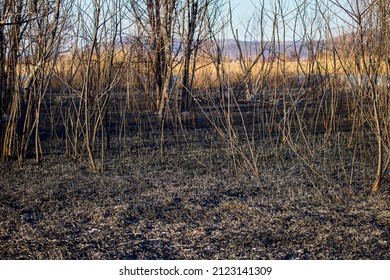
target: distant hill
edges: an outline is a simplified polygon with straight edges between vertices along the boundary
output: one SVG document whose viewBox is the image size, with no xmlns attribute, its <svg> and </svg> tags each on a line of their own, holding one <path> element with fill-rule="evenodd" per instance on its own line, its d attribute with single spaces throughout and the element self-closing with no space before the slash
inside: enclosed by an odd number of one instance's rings
<svg viewBox="0 0 390 280">
<path fill-rule="evenodd" d="M 239 45 L 245 57 L 255 57 L 261 54 L 261 50 L 264 49 L 263 54 L 265 58 L 280 57 L 283 53 L 284 49 L 288 59 L 293 59 L 299 57 L 302 59 L 306 59 L 309 55 L 309 47 L 307 42 L 299 41 L 287 41 L 278 43 L 264 42 L 261 46 L 261 42 L 251 41 L 239 41 Z M 235 60 L 239 59 L 239 49 L 235 40 L 231 39 L 226 39 L 223 44 L 223 56 Z M 323 47 L 324 43 L 322 41 L 318 41 L 313 43 L 312 49 L 315 51 L 319 46 Z"/>
<path fill-rule="evenodd" d="M 243 53 L 243 56 L 247 58 L 254 58 L 260 54 L 263 47 L 263 54 L 266 59 L 270 59 L 276 57 L 280 57 L 283 55 L 283 51 L 285 50 L 287 59 L 294 59 L 298 57 L 305 60 L 309 55 L 309 44 L 305 41 L 289 41 L 272 43 L 268 41 L 263 42 L 263 44 L 257 41 L 239 41 L 239 45 Z M 235 40 L 231 39 L 227 39 L 219 42 L 219 46 L 221 49 L 223 57 L 232 60 L 238 60 L 240 55 L 239 49 Z M 124 37 L 120 42 L 126 45 L 142 44 L 146 48 L 150 47 L 147 38 L 131 37 Z M 208 53 L 216 53 L 216 49 L 214 45 L 211 41 L 204 41 L 200 43 L 201 49 Z M 174 40 L 172 51 L 180 56 L 183 50 L 183 47 L 179 40 Z M 324 41 L 313 41 L 313 52 L 319 48 L 324 48 Z"/>
</svg>

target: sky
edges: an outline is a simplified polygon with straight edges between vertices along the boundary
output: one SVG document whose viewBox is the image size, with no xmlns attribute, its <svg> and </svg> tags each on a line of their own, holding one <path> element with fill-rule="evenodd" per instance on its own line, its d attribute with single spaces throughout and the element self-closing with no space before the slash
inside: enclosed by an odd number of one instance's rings
<svg viewBox="0 0 390 280">
<path fill-rule="evenodd" d="M 325 34 L 319 34 L 320 30 L 325 30 L 324 25 L 324 18 L 317 9 L 315 10 L 314 0 L 230 0 L 232 9 L 233 26 L 234 30 L 238 30 L 240 40 L 258 40 L 260 32 L 256 27 L 259 28 L 259 10 L 262 4 L 264 5 L 264 12 L 269 15 L 263 18 L 264 30 L 266 39 L 271 39 L 273 23 L 273 17 L 275 9 L 274 3 L 281 3 L 285 21 L 285 28 L 283 33 L 283 25 L 281 21 L 281 17 L 279 17 L 279 35 L 286 34 L 286 40 L 296 40 L 303 36 L 304 32 L 304 28 L 308 28 L 307 31 L 313 32 L 314 35 L 323 37 Z M 327 14 L 331 31 L 334 35 L 338 35 L 342 30 L 348 26 L 347 22 L 350 20 L 339 8 L 328 0 L 320 0 L 323 4 L 328 6 L 331 12 Z M 302 9 L 304 3 L 308 3 L 305 10 L 306 14 L 306 19 L 302 22 L 301 18 L 297 16 L 298 6 Z M 226 37 L 233 37 L 230 26 Z M 346 0 L 339 0 L 338 3 L 345 5 Z M 280 11 L 280 7 L 276 4 L 276 9 Z M 252 25 L 247 24 L 252 18 Z M 315 13 L 317 13 L 317 17 L 314 17 Z M 315 20 L 312 18 L 318 18 Z"/>
<path fill-rule="evenodd" d="M 278 27 L 280 40 L 298 41 L 305 35 L 304 28 L 308 28 L 306 31 L 311 33 L 313 38 L 324 38 L 324 34 L 319 31 L 324 32 L 325 29 L 323 25 L 318 19 L 324 20 L 322 16 L 318 16 L 319 11 L 317 11 L 317 17 L 314 17 L 315 5 L 310 3 L 319 2 L 329 6 L 333 11 L 333 15 L 330 20 L 330 25 L 334 36 L 339 35 L 340 27 L 347 26 L 343 19 L 343 14 L 340 9 L 330 2 L 335 1 L 345 6 L 345 2 L 353 3 L 356 0 L 223 0 L 220 2 L 226 3 L 230 2 L 232 10 L 232 14 L 233 26 L 228 25 L 224 32 L 226 38 L 234 39 L 233 32 L 238 31 L 238 36 L 240 40 L 255 41 L 260 41 L 260 22 L 264 23 L 263 24 L 264 35 L 263 40 L 268 41 L 272 40 L 275 6 L 278 13 L 282 10 L 286 24 L 281 23 L 281 18 L 279 13 Z M 297 5 L 301 10 L 305 10 L 306 18 L 302 21 L 300 17 L 297 17 Z M 260 21 L 260 10 L 263 4 L 266 16 Z M 229 6 L 225 5 L 225 21 L 229 15 L 228 10 Z M 90 3 L 91 0 L 82 1 L 78 0 L 82 3 Z M 308 3 L 304 9 L 304 3 Z M 317 18 L 317 20 L 313 20 L 313 18 Z M 283 38 L 284 34 L 287 37 Z"/>
<path fill-rule="evenodd" d="M 259 16 L 262 5 L 264 5 L 264 10 L 266 15 L 263 19 L 263 22 L 265 34 L 268 40 L 271 39 L 272 29 L 273 25 L 275 5 L 278 2 L 274 0 L 231 0 L 233 24 L 234 29 L 238 29 L 240 39 L 252 40 L 251 39 L 257 40 L 259 36 Z M 291 22 L 295 17 L 293 13 L 291 13 L 292 8 L 295 1 L 281 0 L 283 13 L 285 13 L 286 27 L 285 33 L 290 40 L 293 36 L 292 31 L 287 27 L 291 26 Z M 280 31 L 282 28 L 282 24 L 279 25 Z M 247 23 L 252 20 L 252 25 Z"/>
</svg>

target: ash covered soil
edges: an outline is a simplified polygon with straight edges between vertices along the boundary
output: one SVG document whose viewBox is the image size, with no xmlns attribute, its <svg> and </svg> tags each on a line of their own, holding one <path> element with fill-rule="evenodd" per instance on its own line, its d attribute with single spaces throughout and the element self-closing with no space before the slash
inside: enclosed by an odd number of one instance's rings
<svg viewBox="0 0 390 280">
<path fill-rule="evenodd" d="M 237 176 L 233 173 L 228 153 L 210 131 L 196 129 L 188 132 L 187 139 L 166 136 L 164 155 L 161 160 L 157 136 L 153 137 L 135 135 L 127 140 L 121 158 L 115 145 L 106 153 L 106 170 L 99 174 L 89 171 L 85 162 L 74 163 L 53 141 L 41 165 L 36 166 L 30 158 L 21 170 L 16 162 L 0 163 L 0 259 L 226 259 L 390 259 L 390 199 L 389 188 L 385 186 L 380 194 L 373 195 L 365 191 L 370 186 L 358 186 L 354 189 L 331 187 L 323 183 L 314 185 L 310 182 L 298 161 L 292 158 L 274 163 L 271 158 L 262 167 L 259 181 L 244 174 Z"/>
</svg>

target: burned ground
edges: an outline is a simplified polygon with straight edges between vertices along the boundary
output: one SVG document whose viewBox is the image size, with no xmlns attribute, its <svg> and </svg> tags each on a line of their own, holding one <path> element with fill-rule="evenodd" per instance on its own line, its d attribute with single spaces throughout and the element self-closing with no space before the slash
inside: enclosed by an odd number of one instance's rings
<svg viewBox="0 0 390 280">
<path fill-rule="evenodd" d="M 131 130 L 126 140 L 122 156 L 118 158 L 118 144 L 114 136 L 111 149 L 106 152 L 106 167 L 103 173 L 92 173 L 85 162 L 76 162 L 65 156 L 63 147 L 53 139 L 46 147 L 44 161 L 38 166 L 28 159 L 21 170 L 13 160 L 0 164 L 0 259 L 390 259 L 390 196 L 387 180 L 380 194 L 370 194 L 363 178 L 351 187 L 329 185 L 322 181 L 314 182 L 306 175 L 311 171 L 304 167 L 291 151 L 276 159 L 270 150 L 269 155 L 263 155 L 259 178 L 254 178 L 244 172 L 235 174 L 231 165 L 230 155 L 211 127 L 200 127 L 182 130 L 166 128 L 164 155 L 160 154 L 158 130 L 143 130 L 141 138 L 136 129 Z M 334 173 L 334 179 L 342 181 L 342 174 Z M 329 168 L 336 162 L 329 162 Z"/>
</svg>

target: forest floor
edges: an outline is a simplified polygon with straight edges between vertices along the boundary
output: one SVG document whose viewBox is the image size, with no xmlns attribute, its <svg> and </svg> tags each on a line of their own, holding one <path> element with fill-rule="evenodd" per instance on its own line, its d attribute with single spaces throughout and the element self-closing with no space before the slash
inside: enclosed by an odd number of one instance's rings
<svg viewBox="0 0 390 280">
<path fill-rule="evenodd" d="M 127 138 L 122 148 L 122 155 L 118 156 L 118 144 L 113 140 L 112 148 L 106 152 L 106 167 L 103 173 L 90 172 L 85 162 L 75 163 L 71 158 L 64 155 L 64 148 L 54 140 L 45 149 L 45 160 L 38 166 L 29 158 L 22 169 L 13 161 L 0 163 L 0 259 L 241 259 L 390 259 L 390 197 L 389 188 L 385 186 L 379 194 L 369 194 L 369 186 L 358 186 L 354 189 L 332 187 L 326 184 L 314 184 L 308 179 L 301 163 L 293 159 L 273 161 L 271 155 L 267 162 L 261 166 L 259 178 L 253 178 L 246 174 L 239 176 L 233 172 L 228 152 L 212 130 L 199 128 L 187 130 L 187 138 L 171 136 L 176 132 L 166 132 L 164 154 L 161 158 L 158 132 L 139 132 Z"/>
</svg>

